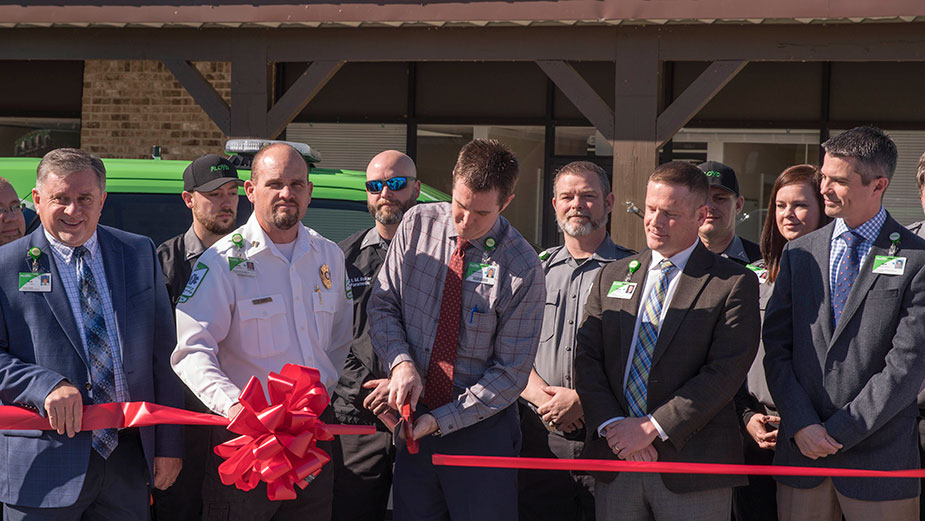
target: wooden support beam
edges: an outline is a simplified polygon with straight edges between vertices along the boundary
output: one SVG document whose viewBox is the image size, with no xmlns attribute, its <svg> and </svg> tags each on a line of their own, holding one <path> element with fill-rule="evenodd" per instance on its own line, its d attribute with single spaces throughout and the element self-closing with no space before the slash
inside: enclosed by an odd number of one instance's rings
<svg viewBox="0 0 925 521">
<path fill-rule="evenodd" d="M 614 111 L 571 65 L 564 61 L 558 60 L 540 60 L 535 62 L 577 108 L 607 140 L 613 140 L 614 132 Z"/>
<path fill-rule="evenodd" d="M 230 109 L 227 103 L 195 66 L 184 60 L 163 60 L 165 65 L 179 82 L 188 92 L 225 135 L 230 135 Z"/>
<path fill-rule="evenodd" d="M 268 63 L 265 48 L 258 48 L 244 50 L 232 60 L 231 89 L 231 104 L 230 135 L 238 137 L 270 138 L 267 120 L 267 112 L 269 101 Z"/>
<path fill-rule="evenodd" d="M 279 135 L 284 129 L 308 104 L 343 65 L 345 61 L 319 61 L 311 64 L 276 103 L 267 114 L 268 137 L 273 138 Z"/>
<path fill-rule="evenodd" d="M 657 129 L 658 145 L 661 146 L 673 137 L 675 133 L 691 120 L 717 93 L 743 69 L 748 62 L 744 60 L 715 61 L 664 110 L 657 118 Z"/>
<path fill-rule="evenodd" d="M 646 33 L 629 31 L 618 35 L 616 58 L 616 81 L 614 114 L 613 165 L 613 187 L 616 199 L 611 221 L 611 235 L 614 241 L 626 247 L 640 250 L 646 246 L 643 222 L 637 215 L 627 212 L 624 202 L 630 201 L 643 208 L 648 177 L 657 165 L 657 128 L 660 64 L 658 54 L 658 38 Z"/>
</svg>

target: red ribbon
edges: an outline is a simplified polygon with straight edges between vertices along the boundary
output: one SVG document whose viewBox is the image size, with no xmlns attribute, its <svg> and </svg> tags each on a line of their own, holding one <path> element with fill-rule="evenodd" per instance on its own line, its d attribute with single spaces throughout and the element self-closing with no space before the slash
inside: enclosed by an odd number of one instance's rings
<svg viewBox="0 0 925 521">
<path fill-rule="evenodd" d="M 296 495 L 293 487 L 297 485 L 304 489 L 330 457 L 317 447 L 317 440 L 332 440 L 334 435 L 373 434 L 376 427 L 360 425 L 327 425 L 319 417 L 330 401 L 317 370 L 288 363 L 279 374 L 270 373 L 268 377 L 269 404 L 258 378 L 252 377 L 238 399 L 244 409 L 231 421 L 222 416 L 189 411 L 146 402 L 109 403 L 84 406 L 81 430 L 94 430 L 116 428 L 142 427 L 165 424 L 206 425 L 225 426 L 240 436 L 214 448 L 215 453 L 226 459 L 218 468 L 222 482 L 246 491 L 251 490 L 261 481 L 267 482 L 267 494 L 270 500 L 294 499 Z M 36 413 L 18 406 L 0 406 L 0 430 L 51 430 L 48 420 Z"/>
<path fill-rule="evenodd" d="M 782 466 L 665 462 L 641 462 L 587 459 L 528 458 L 508 457 L 469 456 L 434 454 L 432 458 L 433 465 L 521 469 L 624 472 L 644 472 L 702 474 L 731 474 L 785 476 L 865 477 L 890 478 L 925 478 L 925 469 L 894 470 L 890 471 L 855 469 Z"/>
<path fill-rule="evenodd" d="M 404 433 L 406 440 L 407 449 L 410 454 L 417 454 L 419 451 L 419 441 L 413 438 L 413 416 L 411 411 L 411 407 L 409 403 L 406 403 L 401 406 L 401 414 L 404 421 Z"/>
</svg>

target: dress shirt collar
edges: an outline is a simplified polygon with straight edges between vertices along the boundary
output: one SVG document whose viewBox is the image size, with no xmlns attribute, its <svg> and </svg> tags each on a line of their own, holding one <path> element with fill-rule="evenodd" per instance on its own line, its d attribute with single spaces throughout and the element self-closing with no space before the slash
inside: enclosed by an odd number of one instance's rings
<svg viewBox="0 0 925 521">
<path fill-rule="evenodd" d="M 503 247 L 504 223 L 504 219 L 499 215 L 490 230 L 480 238 L 470 242 L 470 248 L 474 248 L 484 253 L 491 253 Z M 450 211 L 448 217 L 449 221 L 448 228 L 449 229 L 448 238 L 455 245 L 458 235 L 452 215 L 452 211 Z M 495 243 L 494 247 L 490 249 L 486 247 L 484 243 L 489 238 L 494 239 Z"/>
<path fill-rule="evenodd" d="M 862 236 L 865 241 L 872 243 L 875 241 L 886 219 L 886 212 L 882 206 L 876 215 L 853 230 L 847 226 L 842 218 L 836 218 L 832 238 L 833 241 L 847 231 L 853 231 Z"/>
<path fill-rule="evenodd" d="M 684 269 L 694 250 L 699 243 L 699 239 L 697 239 L 687 248 L 667 259 L 678 269 L 678 272 L 682 272 Z M 648 270 L 650 271 L 659 269 L 658 264 L 665 257 L 654 249 L 652 252 L 652 258 Z"/>
<path fill-rule="evenodd" d="M 247 243 L 247 249 L 246 256 L 252 257 L 265 250 L 289 263 L 291 263 L 287 256 L 283 255 L 276 246 L 270 239 L 257 220 L 255 213 L 252 213 L 243 227 L 242 234 Z M 301 223 L 297 223 L 298 230 L 295 247 L 293 251 L 292 261 L 294 261 L 311 250 L 314 246 L 314 242 L 307 230 Z"/>
<path fill-rule="evenodd" d="M 188 260 L 200 256 L 206 249 L 195 232 L 192 224 L 184 235 L 185 259 Z"/>
<path fill-rule="evenodd" d="M 43 232 L 51 247 L 67 264 L 71 263 L 72 257 L 75 247 L 70 246 L 56 239 L 43 226 Z M 99 253 L 99 243 L 96 230 L 91 236 L 83 245 L 90 253 L 91 258 L 96 258 Z"/>
</svg>

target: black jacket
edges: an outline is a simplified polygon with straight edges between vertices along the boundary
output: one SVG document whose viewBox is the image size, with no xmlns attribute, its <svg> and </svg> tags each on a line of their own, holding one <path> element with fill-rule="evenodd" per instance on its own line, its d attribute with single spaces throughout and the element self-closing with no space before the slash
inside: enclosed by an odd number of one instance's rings
<svg viewBox="0 0 925 521">
<path fill-rule="evenodd" d="M 201 254 L 206 250 L 191 226 L 185 233 L 172 238 L 159 245 L 157 249 L 157 254 L 164 275 L 171 304 L 174 310 L 192 272 L 193 267 Z"/>
<path fill-rule="evenodd" d="M 384 261 L 389 244 L 380 237 L 375 227 L 355 233 L 338 244 L 344 252 L 348 287 L 352 289 L 354 308 L 354 341 L 347 357 L 343 371 L 332 397 L 332 404 L 337 418 L 341 423 L 376 425 L 379 430 L 386 430 L 385 426 L 368 410 L 363 407 L 363 400 L 370 392 L 360 386 L 368 380 L 387 378 L 388 374 L 374 353 L 369 335 L 366 309 L 377 274 Z"/>
</svg>

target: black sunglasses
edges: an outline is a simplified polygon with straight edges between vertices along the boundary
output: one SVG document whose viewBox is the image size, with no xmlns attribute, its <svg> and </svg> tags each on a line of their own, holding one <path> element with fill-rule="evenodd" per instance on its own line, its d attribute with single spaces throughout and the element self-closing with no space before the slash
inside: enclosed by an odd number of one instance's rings
<svg viewBox="0 0 925 521">
<path fill-rule="evenodd" d="M 407 187 L 409 180 L 414 180 L 416 179 L 403 176 L 398 177 L 394 177 L 384 180 L 373 180 L 365 182 L 366 189 L 368 192 L 377 194 L 382 192 L 383 186 L 387 186 L 392 191 L 399 191 Z"/>
</svg>

